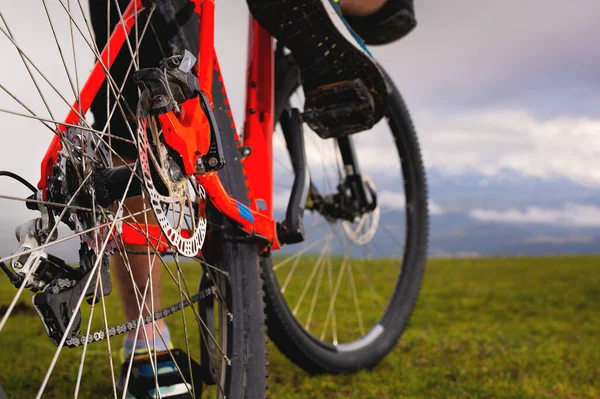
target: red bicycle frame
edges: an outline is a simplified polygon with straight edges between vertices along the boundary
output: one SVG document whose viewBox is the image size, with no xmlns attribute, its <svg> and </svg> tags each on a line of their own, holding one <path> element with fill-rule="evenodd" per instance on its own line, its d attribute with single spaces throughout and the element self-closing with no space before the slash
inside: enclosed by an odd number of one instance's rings
<svg viewBox="0 0 600 399">
<path fill-rule="evenodd" d="M 272 148 L 274 93 L 274 53 L 272 37 L 251 18 L 249 34 L 246 111 L 244 127 L 244 145 L 251 146 L 252 152 L 243 162 L 245 168 L 251 203 L 249 208 L 227 194 L 216 172 L 195 174 L 195 165 L 199 158 L 207 153 L 210 142 L 210 126 L 197 98 L 183 103 L 178 116 L 172 111 L 159 116 L 166 142 L 181 155 L 186 174 L 195 175 L 198 182 L 205 190 L 213 205 L 222 213 L 239 224 L 244 231 L 267 240 L 269 249 L 280 249 L 272 213 Z M 80 94 L 80 103 L 75 102 L 65 120 L 65 125 L 59 125 L 59 132 L 65 132 L 68 125 L 78 124 L 89 109 L 92 102 L 106 78 L 106 74 L 115 60 L 136 20 L 135 15 L 143 9 L 142 0 L 132 0 L 123 13 L 123 23 L 117 24 L 83 88 Z M 192 0 L 200 19 L 200 34 L 197 72 L 200 88 L 212 102 L 212 87 L 215 68 L 219 68 L 214 46 L 214 0 Z M 129 244 L 148 245 L 147 236 L 141 231 L 148 231 L 150 237 L 160 237 L 160 226 L 123 225 L 122 239 Z M 41 177 L 38 186 L 45 198 L 47 179 L 57 159 L 61 144 L 59 135 L 55 135 L 41 163 Z M 160 250 L 166 248 L 166 241 L 156 239 L 152 244 Z"/>
</svg>

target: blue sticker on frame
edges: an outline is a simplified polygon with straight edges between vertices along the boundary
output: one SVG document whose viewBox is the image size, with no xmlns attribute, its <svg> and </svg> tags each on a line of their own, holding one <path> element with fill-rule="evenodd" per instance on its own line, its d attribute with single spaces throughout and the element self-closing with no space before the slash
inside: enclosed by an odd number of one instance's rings
<svg viewBox="0 0 600 399">
<path fill-rule="evenodd" d="M 246 206 L 237 201 L 236 202 L 240 215 L 241 216 L 245 219 L 252 223 L 254 223 L 254 218 L 250 209 Z"/>
</svg>

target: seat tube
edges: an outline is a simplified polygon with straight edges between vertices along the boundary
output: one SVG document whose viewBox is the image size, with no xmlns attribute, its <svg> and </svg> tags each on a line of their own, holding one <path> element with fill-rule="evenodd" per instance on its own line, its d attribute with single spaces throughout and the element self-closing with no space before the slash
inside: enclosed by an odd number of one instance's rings
<svg viewBox="0 0 600 399">
<path fill-rule="evenodd" d="M 201 90 L 207 95 L 212 104 L 212 88 L 215 56 L 214 43 L 215 13 L 215 5 L 214 0 L 194 0 L 196 7 L 196 11 L 200 10 L 200 24 L 198 58 L 198 78 Z"/>
<path fill-rule="evenodd" d="M 273 217 L 272 206 L 273 180 L 272 138 L 274 127 L 273 115 L 274 99 L 274 56 L 273 39 L 251 16 L 249 27 L 249 38 L 246 101 L 244 132 L 243 136 L 244 144 L 250 148 L 251 152 L 244 162 L 250 191 L 251 208 L 270 218 Z"/>
</svg>

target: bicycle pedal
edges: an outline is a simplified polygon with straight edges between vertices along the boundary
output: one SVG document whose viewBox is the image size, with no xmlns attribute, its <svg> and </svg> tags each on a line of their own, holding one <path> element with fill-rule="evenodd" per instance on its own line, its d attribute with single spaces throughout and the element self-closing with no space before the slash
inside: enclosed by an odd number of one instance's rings
<svg viewBox="0 0 600 399">
<path fill-rule="evenodd" d="M 132 362 L 127 392 L 137 399 L 143 399 L 159 397 L 173 399 L 181 399 L 200 398 L 202 393 L 202 370 L 199 364 L 192 359 L 181 349 L 158 351 L 155 357 L 153 352 L 135 356 Z M 121 375 L 118 386 L 121 390 L 125 385 L 124 379 L 127 375 L 130 365 L 129 360 L 125 360 L 121 368 Z M 157 380 L 160 393 L 156 392 Z M 193 390 L 191 383 L 193 378 Z M 156 376 L 154 370 L 157 370 Z"/>
<path fill-rule="evenodd" d="M 317 133 L 320 137 L 325 139 L 335 137 L 339 137 L 370 129 L 375 123 L 375 105 L 373 97 L 367 87 L 361 79 L 354 79 L 325 86 L 321 86 L 306 93 L 306 103 L 303 118 L 310 128 Z"/>
</svg>

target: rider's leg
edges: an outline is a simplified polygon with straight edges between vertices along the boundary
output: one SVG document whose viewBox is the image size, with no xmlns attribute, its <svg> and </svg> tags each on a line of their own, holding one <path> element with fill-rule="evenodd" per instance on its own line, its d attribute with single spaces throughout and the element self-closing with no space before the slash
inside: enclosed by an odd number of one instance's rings
<svg viewBox="0 0 600 399">
<path fill-rule="evenodd" d="M 149 279 L 149 269 L 151 268 L 152 285 L 148 289 L 143 305 L 144 309 L 141 315 L 145 316 L 150 314 L 153 306 L 155 310 L 161 309 L 160 294 L 161 270 L 163 266 L 157 260 L 149 259 L 147 255 L 129 254 L 127 263 L 119 256 L 114 256 L 112 260 L 112 272 L 116 279 L 126 320 L 138 320 L 141 298 L 146 288 L 146 283 Z M 136 338 L 135 330 L 129 331 L 125 334 L 124 349 L 124 354 L 126 358 L 132 350 L 152 348 L 159 350 L 166 350 L 170 344 L 170 337 L 168 329 L 162 319 L 155 322 L 157 331 L 152 323 L 144 325 L 144 329 L 140 328 Z M 147 247 L 134 246 L 125 248 L 128 251 L 146 252 Z M 132 284 L 132 277 L 136 287 L 140 290 L 141 296 Z M 129 267 L 132 275 L 129 274 Z"/>
<path fill-rule="evenodd" d="M 157 256 L 153 256 L 152 250 L 146 246 L 138 246 L 126 245 L 124 249 L 127 253 L 124 260 L 119 251 L 111 258 L 112 272 L 118 286 L 122 307 L 126 320 L 138 320 L 141 308 L 144 317 L 161 308 L 161 279 L 163 266 Z M 145 350 L 155 348 L 160 351 L 168 349 L 170 344 L 170 336 L 168 328 L 162 319 L 154 324 L 150 323 L 140 327 L 136 337 L 135 330 L 129 331 L 125 334 L 123 346 L 125 358 L 134 350 Z M 156 225 L 157 223 L 149 203 L 140 197 L 129 198 L 125 200 L 123 215 L 134 214 L 132 224 L 149 225 Z M 115 158 L 114 162 L 116 166 L 121 163 Z"/>
<path fill-rule="evenodd" d="M 341 0 L 341 7 L 344 15 L 347 21 L 355 32 L 359 34 L 366 44 L 375 45 L 387 44 L 397 40 L 404 36 L 414 29 L 416 22 L 414 11 L 413 0 Z"/>
</svg>

